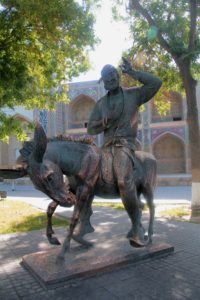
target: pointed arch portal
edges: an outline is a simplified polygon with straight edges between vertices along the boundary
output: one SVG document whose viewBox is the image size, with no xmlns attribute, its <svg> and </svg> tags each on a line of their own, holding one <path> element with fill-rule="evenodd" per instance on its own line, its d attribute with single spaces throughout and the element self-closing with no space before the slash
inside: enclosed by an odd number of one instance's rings
<svg viewBox="0 0 200 300">
<path fill-rule="evenodd" d="M 185 146 L 182 140 L 178 137 L 177 136 L 170 133 L 166 133 L 156 140 L 153 145 L 153 153 L 155 156 L 157 160 L 158 168 L 158 173 L 163 174 L 185 173 L 186 169 L 185 164 Z"/>
</svg>

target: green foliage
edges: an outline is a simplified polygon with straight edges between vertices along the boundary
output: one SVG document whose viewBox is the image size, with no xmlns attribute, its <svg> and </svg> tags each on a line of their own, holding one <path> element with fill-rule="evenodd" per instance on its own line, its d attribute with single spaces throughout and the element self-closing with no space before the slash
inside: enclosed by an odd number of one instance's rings
<svg viewBox="0 0 200 300">
<path fill-rule="evenodd" d="M 22 126 L 21 122 L 20 120 L 15 118 L 16 117 L 6 115 L 5 113 L 0 111 L 0 129 L 1 127 L 0 134 L 0 140 L 1 140 L 8 143 L 9 141 L 9 137 L 10 133 L 15 133 L 16 136 L 19 141 L 23 141 L 28 138 L 27 137 L 26 132 Z M 32 124 L 29 124 L 29 129 L 32 129 Z"/>
<path fill-rule="evenodd" d="M 167 93 L 171 90 L 177 91 L 183 93 L 184 91 L 182 81 L 179 74 L 179 68 L 174 60 L 173 56 L 180 58 L 189 60 L 191 73 L 196 80 L 200 80 L 200 38 L 200 6 L 197 6 L 197 24 L 194 33 L 194 45 L 189 48 L 189 39 L 191 28 L 190 17 L 191 17 L 189 1 L 183 0 L 171 0 L 167 1 L 159 0 L 153 0 L 149 1 L 143 0 L 138 1 L 130 0 L 127 9 L 128 14 L 124 16 L 124 20 L 130 24 L 131 38 L 133 41 L 133 47 L 124 53 L 124 55 L 131 59 L 132 64 L 135 68 L 150 71 L 162 79 L 163 83 L 162 89 L 160 91 L 156 96 L 155 102 L 158 110 L 163 115 L 169 107 L 166 98 Z M 114 0 L 115 4 L 114 15 L 115 18 L 119 17 L 120 13 L 120 4 L 124 6 L 127 1 L 119 0 Z M 151 21 L 134 7 L 134 3 L 139 1 L 139 4 L 151 19 Z M 162 35 L 162 37 L 169 46 L 170 51 L 167 51 L 160 42 L 159 35 Z"/>
<path fill-rule="evenodd" d="M 151 1 L 139 1 L 141 6 L 147 11 L 154 21 L 154 25 L 149 25 L 142 15 L 130 8 L 130 13 L 132 20 L 132 32 L 135 45 L 139 45 L 144 48 L 149 50 L 157 45 L 158 39 L 157 39 L 159 31 L 165 40 L 169 45 L 172 52 L 178 55 L 182 55 L 189 56 L 193 62 L 197 62 L 197 58 L 199 57 L 200 53 L 199 34 L 198 30 L 200 30 L 199 26 L 197 26 L 197 29 L 195 37 L 195 47 L 192 51 L 188 47 L 189 42 L 190 22 L 190 8 L 189 1 L 181 0 L 172 0 L 168 1 L 158 0 Z M 197 7 L 197 16 L 200 12 L 200 7 Z M 200 20 L 198 16 L 197 25 L 200 25 Z M 135 2 L 134 0 L 129 2 Z"/>
<path fill-rule="evenodd" d="M 162 78 L 163 84 L 161 88 L 158 93 L 154 97 L 154 102 L 156 107 L 159 114 L 163 116 L 170 110 L 169 91 L 173 90 L 176 91 L 183 92 L 183 88 L 181 79 L 178 72 L 177 68 L 171 63 L 169 55 L 164 55 L 161 50 L 157 50 L 157 54 L 151 50 L 151 54 L 147 48 L 141 51 L 133 47 L 122 54 L 131 62 L 132 66 L 138 70 L 142 70 L 144 71 L 151 72 L 156 75 L 160 78 Z M 122 74 L 122 84 L 125 86 L 137 86 L 139 83 L 135 81 L 125 74 Z"/>
<path fill-rule="evenodd" d="M 0 19 L 0 109 L 20 105 L 30 109 L 35 107 L 40 108 L 53 108 L 56 101 L 67 101 L 67 83 L 71 78 L 88 69 L 89 65 L 87 51 L 96 43 L 93 28 L 94 19 L 89 9 L 92 1 L 84 1 L 84 6 L 79 5 L 75 0 L 45 0 L 41 1 L 37 0 L 0 0 Z M 0 120 L 0 127 L 5 119 L 5 114 Z M 4 122 L 4 131 L 6 134 L 6 125 Z M 11 129 L 17 128 L 16 124 Z"/>
</svg>

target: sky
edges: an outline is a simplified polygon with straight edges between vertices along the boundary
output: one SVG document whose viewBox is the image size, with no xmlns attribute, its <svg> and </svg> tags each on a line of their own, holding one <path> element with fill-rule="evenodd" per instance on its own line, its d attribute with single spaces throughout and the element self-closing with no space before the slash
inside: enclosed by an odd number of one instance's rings
<svg viewBox="0 0 200 300">
<path fill-rule="evenodd" d="M 120 61 L 121 57 L 122 51 L 128 49 L 131 45 L 131 41 L 128 24 L 126 24 L 123 22 L 117 22 L 112 19 L 111 3 L 112 1 L 107 0 L 103 0 L 101 8 L 98 9 L 96 16 L 95 33 L 97 37 L 101 40 L 99 44 L 95 47 L 94 51 L 90 51 L 89 56 L 92 67 L 89 71 L 84 74 L 81 74 L 78 78 L 74 78 L 73 82 L 81 81 L 96 80 L 100 79 L 100 72 L 102 68 L 105 64 L 111 64 L 117 67 Z"/>
</svg>

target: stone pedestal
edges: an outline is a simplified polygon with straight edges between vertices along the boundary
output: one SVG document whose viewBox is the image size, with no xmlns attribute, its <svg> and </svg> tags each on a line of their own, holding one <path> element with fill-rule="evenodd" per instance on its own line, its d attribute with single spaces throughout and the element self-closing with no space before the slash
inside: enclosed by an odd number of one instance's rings
<svg viewBox="0 0 200 300">
<path fill-rule="evenodd" d="M 65 262 L 58 264 L 56 262 L 56 258 L 60 250 L 60 247 L 47 251 L 30 254 L 23 257 L 23 264 L 43 286 L 47 286 L 71 279 L 86 277 L 96 275 L 101 272 L 110 271 L 125 265 L 136 263 L 149 258 L 168 254 L 173 252 L 174 248 L 168 244 L 164 243 L 158 243 L 150 245 L 144 248 L 132 248 L 125 236 L 119 235 L 110 240 L 100 243 L 95 244 L 93 248 L 87 249 L 74 243 L 72 245 L 71 252 L 66 254 Z"/>
</svg>

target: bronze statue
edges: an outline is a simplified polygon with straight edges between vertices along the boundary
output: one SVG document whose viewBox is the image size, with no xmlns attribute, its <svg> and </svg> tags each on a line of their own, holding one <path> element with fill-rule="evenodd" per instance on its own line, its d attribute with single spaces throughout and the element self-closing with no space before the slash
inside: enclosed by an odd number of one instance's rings
<svg viewBox="0 0 200 300">
<path fill-rule="evenodd" d="M 141 104 L 151 99 L 161 85 L 161 81 L 148 73 L 133 71 L 128 62 L 124 60 L 122 70 L 132 75 L 144 84 L 141 88 L 127 89 L 119 87 L 119 77 L 117 71 L 111 66 L 106 66 L 102 72 L 102 78 L 109 94 L 99 100 L 91 115 L 88 127 L 88 132 L 94 134 L 104 131 L 105 141 L 103 148 L 99 149 L 94 145 L 83 142 L 56 138 L 48 141 L 43 128 L 38 124 L 35 129 L 33 141 L 26 142 L 21 150 L 21 168 L 17 170 L 0 171 L 0 176 L 7 178 L 17 178 L 28 174 L 36 188 L 48 195 L 53 200 L 48 208 L 47 237 L 52 244 L 59 244 L 58 240 L 52 236 L 53 232 L 51 218 L 57 206 L 70 206 L 74 205 L 74 209 L 68 232 L 58 259 L 63 259 L 65 252 L 69 249 L 71 238 L 85 245 L 91 245 L 82 238 L 87 233 L 94 231 L 90 223 L 90 217 L 92 213 L 91 205 L 95 195 L 106 197 L 121 197 L 126 210 L 132 222 L 132 227 L 127 236 L 133 246 L 144 246 L 150 241 L 153 233 L 154 210 L 153 199 L 153 192 L 156 180 L 156 162 L 153 155 L 139 151 L 134 152 L 134 145 L 137 129 L 137 119 L 138 109 Z M 144 232 L 141 222 L 141 215 L 142 205 L 139 198 L 142 193 L 145 197 L 150 211 L 148 234 L 148 240 L 145 239 Z M 63 180 L 63 173 L 68 177 L 69 186 Z"/>
<path fill-rule="evenodd" d="M 91 114 L 88 125 L 88 134 L 96 134 L 104 132 L 104 143 L 102 149 L 103 155 L 107 155 L 112 152 L 112 157 L 111 162 L 114 174 L 114 180 L 116 180 L 120 195 L 124 205 L 132 222 L 132 230 L 129 232 L 128 237 L 132 237 L 134 240 L 140 238 L 140 231 L 142 227 L 139 225 L 141 216 L 140 203 L 137 197 L 136 179 L 134 176 L 134 168 L 137 164 L 135 160 L 135 141 L 137 133 L 138 123 L 138 111 L 140 106 L 151 99 L 159 89 L 162 83 L 160 79 L 148 73 L 133 70 L 130 64 L 126 59 L 122 57 L 123 63 L 121 66 L 122 72 L 126 73 L 143 84 L 141 87 L 125 89 L 119 86 L 119 75 L 117 70 L 111 65 L 107 65 L 103 67 L 101 74 L 105 89 L 109 92 L 97 102 Z"/>
<path fill-rule="evenodd" d="M 123 57 L 123 64 L 120 66 L 122 71 L 143 84 L 141 87 L 125 88 L 120 87 L 119 82 L 119 75 L 117 70 L 111 65 L 104 66 L 101 72 L 103 83 L 104 81 L 104 86 L 108 93 L 97 102 L 90 116 L 90 119 L 88 125 L 88 134 L 96 134 L 104 132 L 104 147 L 110 146 L 124 147 L 134 151 L 135 139 L 137 134 L 138 122 L 138 110 L 141 105 L 149 101 L 156 93 L 159 89 L 162 83 L 160 79 L 146 72 L 137 71 L 133 70 L 129 62 Z"/>
<path fill-rule="evenodd" d="M 100 164 L 104 164 L 101 159 L 101 151 L 96 146 L 83 143 L 57 139 L 48 141 L 42 127 L 38 125 L 35 129 L 34 140 L 25 144 L 21 151 L 23 158 L 23 165 L 17 170 L 0 170 L 0 175 L 5 178 L 19 178 L 28 175 L 31 179 L 36 188 L 48 195 L 53 200 L 49 205 L 47 213 L 48 218 L 47 231 L 47 236 L 51 244 L 60 244 L 56 237 L 52 237 L 53 232 L 51 218 L 55 210 L 58 205 L 69 207 L 75 205 L 73 214 L 66 239 L 64 243 L 59 257 L 63 258 L 65 253 L 70 246 L 70 242 L 71 238 L 84 245 L 88 246 L 91 244 L 84 240 L 83 236 L 88 233 L 95 231 L 90 223 L 90 217 L 92 213 L 91 206 L 94 195 L 106 197 L 119 197 L 119 189 L 116 181 L 111 182 L 106 180 L 106 172 L 102 172 Z M 132 201 L 139 200 L 141 193 L 146 198 L 150 211 L 150 216 L 148 234 L 150 240 L 153 233 L 154 207 L 153 204 L 153 192 L 156 180 L 156 161 L 152 155 L 141 151 L 135 152 L 137 167 L 133 170 L 137 195 L 133 195 Z M 135 236 L 131 238 L 132 244 L 140 246 L 148 243 L 143 239 Z M 69 187 L 63 180 L 63 174 L 67 175 L 69 180 Z M 112 154 L 107 157 L 103 156 L 103 160 L 112 161 Z M 76 232 L 73 231 L 78 223 Z M 137 224 L 141 228 L 141 224 Z M 129 215 L 130 219 L 133 216 Z"/>
</svg>

